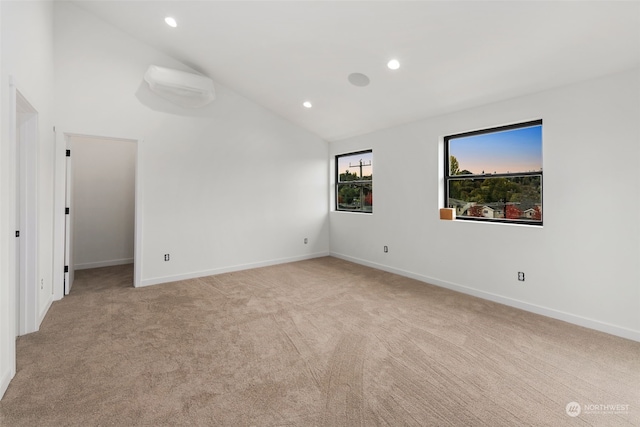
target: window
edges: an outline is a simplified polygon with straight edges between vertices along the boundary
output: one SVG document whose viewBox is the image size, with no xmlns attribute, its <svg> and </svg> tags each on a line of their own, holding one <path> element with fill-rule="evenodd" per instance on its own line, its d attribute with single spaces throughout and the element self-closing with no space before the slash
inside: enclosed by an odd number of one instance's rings
<svg viewBox="0 0 640 427">
<path fill-rule="evenodd" d="M 372 150 L 345 154 L 336 156 L 336 210 L 341 211 L 359 212 L 372 213 L 373 209 L 372 174 Z"/>
<path fill-rule="evenodd" d="M 445 148 L 445 206 L 456 209 L 456 215 L 459 219 L 542 225 L 542 191 L 543 183 L 542 160 L 542 120 L 448 136 L 444 138 Z"/>
</svg>

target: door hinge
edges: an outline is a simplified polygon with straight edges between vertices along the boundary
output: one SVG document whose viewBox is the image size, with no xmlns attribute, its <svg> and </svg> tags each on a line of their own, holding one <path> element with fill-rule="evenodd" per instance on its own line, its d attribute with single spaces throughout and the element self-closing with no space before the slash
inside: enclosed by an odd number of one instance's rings
<svg viewBox="0 0 640 427">
<path fill-rule="evenodd" d="M 64 266 L 64 273 L 68 273 L 69 272 L 69 268 L 68 266 Z"/>
<path fill-rule="evenodd" d="M 68 149 L 66 151 L 66 157 L 70 157 L 71 155 L 71 151 L 72 150 Z"/>
<path fill-rule="evenodd" d="M 20 237 L 20 232 L 21 231 L 17 230 L 15 232 L 15 237 Z"/>
<path fill-rule="evenodd" d="M 67 214 L 67 216 L 70 212 L 70 208 L 66 207 L 65 210 L 65 214 Z"/>
</svg>

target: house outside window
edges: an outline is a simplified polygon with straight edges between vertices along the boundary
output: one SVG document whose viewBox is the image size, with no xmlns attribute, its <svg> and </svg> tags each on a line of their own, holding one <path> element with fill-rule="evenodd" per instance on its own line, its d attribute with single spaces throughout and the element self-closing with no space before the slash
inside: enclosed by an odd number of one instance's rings
<svg viewBox="0 0 640 427">
<path fill-rule="evenodd" d="M 471 220 L 542 225 L 542 210 L 543 175 L 542 166 L 542 120 L 534 121 L 453 135 L 444 138 L 445 148 L 445 206 L 455 209 L 457 219 Z"/>
<path fill-rule="evenodd" d="M 342 211 L 368 213 L 373 213 L 373 155 L 372 150 L 336 155 L 336 211 Z"/>
</svg>

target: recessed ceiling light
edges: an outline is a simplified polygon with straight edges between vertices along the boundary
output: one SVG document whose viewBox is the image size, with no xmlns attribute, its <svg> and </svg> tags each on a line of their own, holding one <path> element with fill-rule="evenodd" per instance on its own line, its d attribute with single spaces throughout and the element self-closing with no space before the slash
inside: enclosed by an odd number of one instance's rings
<svg viewBox="0 0 640 427">
<path fill-rule="evenodd" d="M 303 106 L 306 108 L 312 108 L 312 103 L 308 101 L 304 101 L 306 102 L 303 102 Z"/>
<path fill-rule="evenodd" d="M 397 70 L 400 66 L 399 60 L 393 59 L 387 63 L 388 68 L 392 70 Z"/>
<path fill-rule="evenodd" d="M 173 28 L 177 27 L 177 23 L 175 19 L 172 17 L 166 17 L 165 20 L 166 24 Z"/>
</svg>

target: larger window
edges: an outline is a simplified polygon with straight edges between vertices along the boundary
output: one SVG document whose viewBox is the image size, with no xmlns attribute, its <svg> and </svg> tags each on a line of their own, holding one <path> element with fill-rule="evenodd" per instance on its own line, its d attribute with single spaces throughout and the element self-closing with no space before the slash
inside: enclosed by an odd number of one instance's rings
<svg viewBox="0 0 640 427">
<path fill-rule="evenodd" d="M 543 213 L 542 199 L 543 183 L 542 160 L 542 120 L 453 135 L 445 137 L 445 206 L 456 209 L 456 216 L 462 219 L 542 225 Z"/>
<path fill-rule="evenodd" d="M 361 212 L 372 213 L 373 209 L 373 155 L 371 150 L 339 155 L 336 156 L 336 210 L 341 211 Z"/>
</svg>

